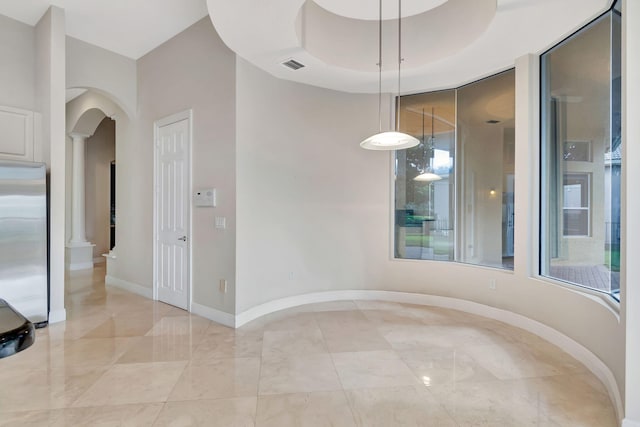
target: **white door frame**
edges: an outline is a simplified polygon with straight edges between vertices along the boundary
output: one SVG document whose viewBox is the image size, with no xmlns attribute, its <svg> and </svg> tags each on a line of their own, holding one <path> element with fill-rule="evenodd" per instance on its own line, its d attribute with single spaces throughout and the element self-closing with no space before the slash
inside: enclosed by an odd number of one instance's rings
<svg viewBox="0 0 640 427">
<path fill-rule="evenodd" d="M 187 226 L 188 260 L 187 264 L 188 268 L 188 300 L 187 311 L 192 312 L 192 226 L 192 219 L 191 198 L 193 186 L 192 160 L 193 136 L 193 114 L 192 109 L 188 109 L 158 120 L 154 122 L 153 148 L 154 156 L 153 179 L 153 251 L 153 300 L 158 300 L 158 280 L 157 276 L 158 266 L 158 254 L 156 241 L 158 237 L 158 196 L 159 186 L 157 181 L 158 161 L 158 139 L 159 129 L 164 126 L 184 120 L 188 120 L 189 136 L 187 143 L 188 147 L 188 157 L 187 161 L 188 169 L 188 187 L 189 201 L 187 207 Z"/>
</svg>

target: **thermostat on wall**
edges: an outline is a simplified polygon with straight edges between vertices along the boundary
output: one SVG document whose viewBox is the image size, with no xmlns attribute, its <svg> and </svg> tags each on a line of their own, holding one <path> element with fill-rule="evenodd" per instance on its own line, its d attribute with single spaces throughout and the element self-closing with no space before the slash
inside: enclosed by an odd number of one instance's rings
<svg viewBox="0 0 640 427">
<path fill-rule="evenodd" d="M 208 189 L 204 189 L 196 190 L 193 197 L 194 201 L 194 205 L 197 207 L 216 207 L 216 189 L 212 188 Z"/>
</svg>

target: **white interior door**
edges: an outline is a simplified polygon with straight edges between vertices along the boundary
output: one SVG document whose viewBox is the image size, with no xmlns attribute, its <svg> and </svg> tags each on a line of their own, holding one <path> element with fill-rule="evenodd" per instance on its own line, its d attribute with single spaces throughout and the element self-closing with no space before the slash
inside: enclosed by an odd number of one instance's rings
<svg viewBox="0 0 640 427">
<path fill-rule="evenodd" d="M 166 119 L 156 123 L 155 166 L 156 199 L 155 232 L 155 253 L 154 262 L 156 299 L 186 310 L 189 310 L 189 246 L 190 166 L 190 117 L 177 120 Z"/>
</svg>

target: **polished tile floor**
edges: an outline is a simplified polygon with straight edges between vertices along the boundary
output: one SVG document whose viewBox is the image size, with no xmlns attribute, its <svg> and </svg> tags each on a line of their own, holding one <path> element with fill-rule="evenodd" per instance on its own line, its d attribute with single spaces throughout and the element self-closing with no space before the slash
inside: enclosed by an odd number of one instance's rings
<svg viewBox="0 0 640 427">
<path fill-rule="evenodd" d="M 251 323 L 235 331 L 167 305 L 104 286 L 104 269 L 98 268 L 92 273 L 75 273 L 67 283 L 67 321 L 38 331 L 35 345 L 20 354 L 0 360 L 0 425 L 16 426 L 359 426 L 617 426 L 613 408 L 602 384 L 575 359 L 532 334 L 494 321 L 446 309 L 368 301 L 350 301 L 311 305 L 280 312 Z"/>
</svg>

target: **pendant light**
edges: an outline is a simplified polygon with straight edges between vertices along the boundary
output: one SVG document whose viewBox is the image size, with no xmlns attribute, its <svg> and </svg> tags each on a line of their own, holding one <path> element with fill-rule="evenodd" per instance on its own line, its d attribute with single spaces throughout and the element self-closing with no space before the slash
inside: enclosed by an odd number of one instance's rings
<svg viewBox="0 0 640 427">
<path fill-rule="evenodd" d="M 434 109 L 432 106 L 431 115 L 431 136 L 428 143 L 425 141 L 424 120 L 424 108 L 422 111 L 422 138 L 424 149 L 424 160 L 425 164 L 424 168 L 423 173 L 419 175 L 414 178 L 415 181 L 426 182 L 432 182 L 437 181 L 442 179 L 442 177 L 434 173 L 430 166 L 430 162 L 431 160 L 434 147 L 435 138 L 434 133 Z"/>
<path fill-rule="evenodd" d="M 382 115 L 381 111 L 382 91 L 382 0 L 379 0 L 379 61 L 378 61 L 379 75 L 379 133 L 372 136 L 361 142 L 360 146 L 365 149 L 374 150 L 393 150 L 404 149 L 416 146 L 420 142 L 417 138 L 399 131 L 400 127 L 400 98 L 401 64 L 402 60 L 401 51 L 401 23 L 402 19 L 401 8 L 401 0 L 398 0 L 398 86 L 396 130 L 394 131 L 382 132 Z"/>
</svg>

